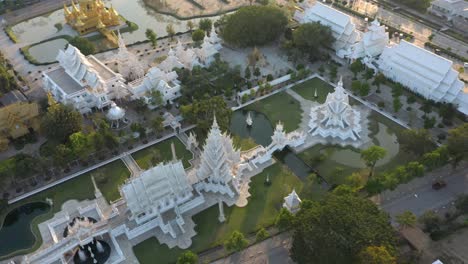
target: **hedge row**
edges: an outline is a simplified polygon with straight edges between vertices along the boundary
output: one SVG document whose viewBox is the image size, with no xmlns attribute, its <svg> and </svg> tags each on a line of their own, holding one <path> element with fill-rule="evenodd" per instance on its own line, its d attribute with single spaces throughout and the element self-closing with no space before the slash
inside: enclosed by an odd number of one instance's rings
<svg viewBox="0 0 468 264">
<path fill-rule="evenodd" d="M 424 44 L 426 48 L 427 47 L 431 48 L 435 50 L 435 49 L 439 49 L 441 53 L 443 53 L 451 57 L 459 60 L 463 62 L 468 62 L 468 58 L 461 56 L 447 49 L 445 49 L 430 42 L 427 42 Z"/>
</svg>

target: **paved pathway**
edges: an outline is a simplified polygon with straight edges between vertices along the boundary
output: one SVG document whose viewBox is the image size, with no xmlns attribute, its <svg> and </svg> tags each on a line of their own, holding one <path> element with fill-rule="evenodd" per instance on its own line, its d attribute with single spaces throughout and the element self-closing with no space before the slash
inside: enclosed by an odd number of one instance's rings
<svg viewBox="0 0 468 264">
<path fill-rule="evenodd" d="M 50 188 L 86 173 L 106 165 L 119 159 L 121 159 L 125 156 L 132 154 L 146 148 L 161 142 L 165 140 L 175 136 L 175 133 L 171 133 L 161 138 L 151 141 L 146 144 L 143 144 L 133 149 L 132 150 L 111 158 L 100 163 L 96 164 L 78 172 L 72 174 L 61 179 L 32 191 L 19 196 L 12 199 L 8 201 L 8 204 L 12 204 L 19 201 Z M 182 129 L 180 132 L 184 132 L 192 129 L 196 126 L 192 125 Z"/>
<path fill-rule="evenodd" d="M 123 153 L 124 155 L 121 159 L 124 163 L 128 169 L 131 173 L 131 177 L 135 177 L 139 175 L 142 171 L 142 170 L 134 159 L 132 155 L 128 153 Z"/>
</svg>

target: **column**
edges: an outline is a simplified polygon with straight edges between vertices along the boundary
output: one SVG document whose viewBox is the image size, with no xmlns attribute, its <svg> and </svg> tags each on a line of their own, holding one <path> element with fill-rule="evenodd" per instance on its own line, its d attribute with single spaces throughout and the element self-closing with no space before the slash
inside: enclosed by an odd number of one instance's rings
<svg viewBox="0 0 468 264">
<path fill-rule="evenodd" d="M 218 200 L 219 211 L 219 215 L 218 219 L 220 223 L 221 221 L 221 223 L 225 221 L 227 219 L 225 219 L 223 202 L 220 200 Z"/>
</svg>

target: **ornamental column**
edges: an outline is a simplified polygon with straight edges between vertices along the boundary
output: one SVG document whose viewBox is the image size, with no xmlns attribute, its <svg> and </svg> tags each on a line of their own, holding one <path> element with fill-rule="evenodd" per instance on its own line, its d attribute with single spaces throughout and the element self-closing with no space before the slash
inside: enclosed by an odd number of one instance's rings
<svg viewBox="0 0 468 264">
<path fill-rule="evenodd" d="M 224 209 L 223 203 L 219 198 L 218 203 L 219 211 L 219 215 L 218 219 L 221 223 L 225 221 L 226 219 L 225 220 Z"/>
</svg>

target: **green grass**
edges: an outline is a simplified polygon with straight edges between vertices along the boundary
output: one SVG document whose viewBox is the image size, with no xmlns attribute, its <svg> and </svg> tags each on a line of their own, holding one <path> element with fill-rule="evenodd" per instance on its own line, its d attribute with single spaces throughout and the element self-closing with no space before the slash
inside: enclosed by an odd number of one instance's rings
<svg viewBox="0 0 468 264">
<path fill-rule="evenodd" d="M 281 92 L 254 103 L 246 107 L 246 110 L 250 110 L 260 112 L 266 115 L 268 119 L 269 119 L 273 126 L 275 126 L 277 122 L 281 121 L 284 125 L 286 132 L 290 132 L 297 129 L 301 121 L 301 117 L 302 111 L 300 103 L 291 96 L 285 92 Z"/>
<path fill-rule="evenodd" d="M 251 197 L 247 206 L 243 208 L 234 206 L 229 208 L 225 207 L 226 222 L 220 224 L 217 219 L 218 215 L 218 206 L 216 205 L 196 215 L 193 219 L 196 224 L 196 229 L 197 235 L 193 238 L 193 242 L 190 250 L 196 252 L 200 252 L 212 247 L 223 243 L 224 241 L 233 231 L 238 230 L 246 234 L 251 233 L 262 227 L 272 225 L 278 212 L 282 205 L 284 197 L 294 188 L 299 192 L 302 190 L 302 183 L 300 179 L 287 169 L 280 164 L 276 163 L 263 171 L 262 173 L 253 177 L 250 186 Z M 155 238 L 151 238 L 142 242 L 134 247 L 134 252 L 141 264 L 150 263 L 154 263 L 154 259 L 158 259 L 158 263 L 174 263 L 183 250 L 179 249 L 170 249 L 165 245 L 161 245 Z M 264 185 L 264 181 L 269 173 L 272 184 L 268 187 Z"/>
<path fill-rule="evenodd" d="M 312 101 L 315 101 L 320 103 L 324 103 L 328 94 L 329 93 L 334 91 L 334 87 L 329 84 L 325 82 L 319 78 L 314 78 L 312 79 L 304 82 L 293 87 L 291 89 L 300 95 L 305 99 Z M 315 98 L 315 89 L 317 92 L 317 98 Z"/>
<path fill-rule="evenodd" d="M 130 176 L 130 173 L 122 162 L 118 160 L 100 168 L 53 187 L 28 198 L 22 200 L 5 208 L 4 210 L 0 211 L 0 226 L 7 213 L 16 208 L 27 203 L 38 202 L 44 202 L 47 197 L 53 199 L 53 205 L 47 213 L 39 216 L 34 219 L 31 224 L 33 233 L 36 237 L 36 242 L 32 248 L 15 252 L 15 255 L 22 254 L 34 251 L 41 245 L 42 241 L 38 228 L 39 224 L 53 217 L 54 214 L 61 210 L 62 204 L 71 199 L 77 200 L 94 199 L 94 190 L 91 179 L 91 175 L 95 175 L 97 184 L 103 194 L 108 201 L 112 201 L 119 198 L 118 186 L 123 184 L 126 179 Z M 7 256 L 2 256 L 1 259 Z"/>
<path fill-rule="evenodd" d="M 152 163 L 151 161 L 153 154 L 154 150 L 158 150 L 161 156 L 161 160 L 158 162 L 167 161 L 171 161 L 172 157 L 171 143 L 174 143 L 176 152 L 177 158 L 182 160 L 185 168 L 191 167 L 189 161 L 193 158 L 193 154 L 185 148 L 185 147 L 179 139 L 175 137 L 169 139 L 147 148 L 132 154 L 133 157 L 137 163 L 142 169 L 146 169 L 150 168 Z"/>
<path fill-rule="evenodd" d="M 233 137 L 233 144 L 234 146 L 242 151 L 247 151 L 259 145 L 251 138 L 241 138 L 240 136 L 236 135 L 234 136 Z"/>
</svg>

